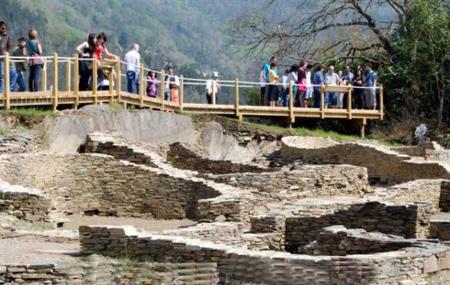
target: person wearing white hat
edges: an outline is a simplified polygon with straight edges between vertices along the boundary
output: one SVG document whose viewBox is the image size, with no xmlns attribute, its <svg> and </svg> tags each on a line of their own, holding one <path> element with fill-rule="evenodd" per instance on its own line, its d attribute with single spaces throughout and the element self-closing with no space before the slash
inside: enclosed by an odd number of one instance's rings
<svg viewBox="0 0 450 285">
<path fill-rule="evenodd" d="M 213 96 L 217 96 L 217 94 L 220 89 L 219 80 L 218 82 L 219 74 L 218 72 L 213 72 L 211 78 L 206 81 L 206 97 L 208 104 L 212 104 L 213 100 Z"/>
</svg>

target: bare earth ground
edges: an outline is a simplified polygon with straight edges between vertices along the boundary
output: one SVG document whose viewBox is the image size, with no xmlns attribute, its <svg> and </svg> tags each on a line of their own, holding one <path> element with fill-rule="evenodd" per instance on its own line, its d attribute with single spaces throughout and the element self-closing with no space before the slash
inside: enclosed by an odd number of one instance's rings
<svg viewBox="0 0 450 285">
<path fill-rule="evenodd" d="M 68 216 L 63 228 L 56 230 L 51 230 L 39 228 L 26 228 L 26 225 L 22 225 L 21 229 L 17 231 L 0 230 L 0 264 L 25 264 L 66 263 L 76 263 L 79 250 L 79 242 L 77 236 L 79 225 L 130 225 L 135 227 L 136 229 L 148 232 L 161 232 L 195 224 L 195 222 L 188 220 L 158 220 L 134 218 L 103 217 L 95 216 Z"/>
<path fill-rule="evenodd" d="M 78 227 L 81 225 L 116 225 L 120 226 L 129 225 L 134 226 L 138 230 L 142 230 L 148 232 L 159 232 L 167 230 L 171 230 L 176 229 L 180 227 L 190 226 L 196 224 L 196 222 L 189 220 L 185 219 L 181 220 L 158 220 L 137 218 L 117 217 L 88 216 L 77 216 L 69 216 L 65 217 L 70 221 L 65 222 L 62 229 L 67 230 L 71 230 L 78 231 Z"/>
</svg>

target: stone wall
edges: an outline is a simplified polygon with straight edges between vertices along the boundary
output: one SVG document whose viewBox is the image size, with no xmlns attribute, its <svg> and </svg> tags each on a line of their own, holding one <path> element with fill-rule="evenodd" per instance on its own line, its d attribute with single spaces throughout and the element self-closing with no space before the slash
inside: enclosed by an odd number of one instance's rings
<svg viewBox="0 0 450 285">
<path fill-rule="evenodd" d="M 450 212 L 450 181 L 443 181 L 441 184 L 441 192 L 439 202 L 439 206 L 443 212 Z"/>
<path fill-rule="evenodd" d="M 17 186 L 13 186 L 0 180 L 0 212 L 5 212 L 8 214 L 27 221 L 34 222 L 50 222 L 50 216 L 49 216 L 52 206 L 50 200 L 39 193 L 38 189 L 31 189 Z"/>
<path fill-rule="evenodd" d="M 430 228 L 430 238 L 434 238 L 439 239 L 445 241 L 450 241 L 450 220 L 448 219 L 439 220 L 441 219 L 436 219 L 431 221 Z"/>
<path fill-rule="evenodd" d="M 42 192 L 55 201 L 56 209 L 68 213 L 77 213 L 124 216 L 151 217 L 165 219 L 178 219 L 187 218 L 196 219 L 209 218 L 213 220 L 218 216 L 223 215 L 236 220 L 240 220 L 240 200 L 224 197 L 223 205 L 221 200 L 210 199 L 227 192 L 226 188 L 220 189 L 214 185 L 209 186 L 205 181 L 172 176 L 157 169 L 116 160 L 110 156 L 100 155 L 15 155 L 0 157 L 0 177 L 12 184 L 16 184 L 43 189 Z"/>
<path fill-rule="evenodd" d="M 443 245 L 421 243 L 422 249 L 409 248 L 404 251 L 359 256 L 358 258 L 344 257 L 339 258 L 301 255 L 270 251 L 260 252 L 220 245 L 202 241 L 178 237 L 149 235 L 141 236 L 133 229 L 126 228 L 91 227 L 81 226 L 80 231 L 81 246 L 83 254 L 99 253 L 106 256 L 119 256 L 126 254 L 130 257 L 151 261 L 166 262 L 216 262 L 220 279 L 220 284 L 268 284 L 324 285 L 333 284 L 340 285 L 373 284 L 394 285 L 405 279 L 425 283 L 430 273 L 437 274 L 442 270 L 450 269 L 450 248 Z"/>
<path fill-rule="evenodd" d="M 180 143 L 176 143 L 171 145 L 167 155 L 167 159 L 174 167 L 182 169 L 194 170 L 203 173 L 225 174 L 228 173 L 251 172 L 260 172 L 267 171 L 269 170 L 257 166 L 246 164 L 241 164 L 235 163 L 231 161 L 225 160 L 214 160 L 203 157 L 198 153 L 186 146 Z"/>
<path fill-rule="evenodd" d="M 344 143 L 318 148 L 302 148 L 301 144 L 290 137 L 284 138 L 280 153 L 281 158 L 286 161 L 294 161 L 298 160 L 308 164 L 347 164 L 365 167 L 368 169 L 369 178 L 371 182 L 391 185 L 419 179 L 450 179 L 450 172 L 442 165 L 438 163 L 419 161 L 410 161 L 410 157 L 379 147 L 372 146 L 356 143 Z"/>
<path fill-rule="evenodd" d="M 395 151 L 411 156 L 416 156 L 425 158 L 427 160 L 446 161 L 450 161 L 450 150 L 446 149 L 441 146 L 436 142 L 424 142 L 416 146 L 393 148 L 391 148 Z"/>
<path fill-rule="evenodd" d="M 123 258 L 121 259 L 114 259 L 93 255 L 88 258 L 80 260 L 77 264 L 57 264 L 13 265 L 0 265 L 0 283 L 11 284 L 87 284 L 95 285 L 104 284 L 183 284 L 187 285 L 210 284 L 215 284 L 218 279 L 216 263 L 161 263 L 139 262 Z"/>
<path fill-rule="evenodd" d="M 363 230 L 357 229 L 347 229 L 342 226 L 333 226 L 322 229 L 324 230 L 318 235 L 316 240 L 305 246 L 304 251 L 305 254 L 316 255 L 344 256 L 354 254 L 368 254 L 372 253 L 393 251 L 412 246 L 413 245 L 413 241 L 390 235 L 389 236 L 377 233 L 369 233 Z"/>
<path fill-rule="evenodd" d="M 304 197 L 319 196 L 346 195 L 361 195 L 372 191 L 368 183 L 367 169 L 348 165 L 305 165 L 297 167 L 293 170 L 288 170 L 275 172 L 253 173 L 239 173 L 223 175 L 211 175 L 211 178 L 217 182 L 229 184 L 236 187 L 256 189 L 260 195 L 267 199 L 284 200 L 290 200 Z"/>
<path fill-rule="evenodd" d="M 364 204 L 358 204 L 352 205 L 346 209 L 341 209 L 329 214 L 314 216 L 292 216 L 286 218 L 285 237 L 285 249 L 290 252 L 297 253 L 303 253 L 305 245 L 315 240 L 325 227 L 336 225 L 341 225 L 351 229 L 363 229 L 370 232 L 377 232 L 396 235 L 408 238 L 424 237 L 428 236 L 428 229 L 431 213 L 426 213 L 430 205 L 423 204 L 395 205 L 389 205 L 376 202 L 369 202 Z"/>
</svg>

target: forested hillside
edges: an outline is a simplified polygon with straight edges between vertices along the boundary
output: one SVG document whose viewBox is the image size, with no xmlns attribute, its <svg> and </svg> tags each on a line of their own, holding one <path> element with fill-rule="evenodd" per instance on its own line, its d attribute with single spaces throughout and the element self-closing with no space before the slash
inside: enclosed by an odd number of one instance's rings
<svg viewBox="0 0 450 285">
<path fill-rule="evenodd" d="M 1 0 L 0 17 L 9 23 L 11 36 L 15 39 L 26 34 L 31 27 L 35 27 L 41 32 L 45 53 L 57 52 L 66 55 L 74 54 L 76 45 L 86 38 L 89 32 L 105 32 L 108 36 L 108 44 L 110 51 L 118 55 L 123 55 L 132 43 L 137 42 L 141 44 L 142 55 L 146 64 L 159 69 L 170 63 L 177 67 L 180 72 L 188 76 L 201 76 L 214 70 L 218 70 L 224 76 L 231 78 L 237 75 L 245 76 L 242 71 L 246 68 L 240 62 L 240 54 L 236 53 L 236 49 L 229 46 L 226 31 L 229 20 L 243 12 L 258 8 L 266 1 L 212 0 L 103 0 L 87 1 L 65 0 Z"/>
</svg>

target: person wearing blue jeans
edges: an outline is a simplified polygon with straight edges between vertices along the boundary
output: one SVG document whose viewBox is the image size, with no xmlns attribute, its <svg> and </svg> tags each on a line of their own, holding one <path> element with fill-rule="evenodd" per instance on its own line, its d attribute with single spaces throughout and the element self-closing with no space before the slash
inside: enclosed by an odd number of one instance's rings
<svg viewBox="0 0 450 285">
<path fill-rule="evenodd" d="M 5 55 L 7 51 L 8 52 L 9 52 L 10 46 L 10 38 L 7 32 L 8 28 L 7 23 L 3 21 L 0 21 L 0 55 Z M 0 59 L 0 92 L 3 92 L 4 80 L 4 69 L 5 67 L 3 59 Z"/>
<path fill-rule="evenodd" d="M 20 60 L 11 63 L 10 76 L 10 88 L 13 93 L 16 89 L 16 84 L 19 86 L 18 91 L 23 93 L 26 89 L 24 75 L 26 68 L 25 62 Z M 18 39 L 18 46 L 13 49 L 12 54 L 13 57 L 22 57 L 27 56 L 26 43 L 26 38 L 22 37 Z"/>
<path fill-rule="evenodd" d="M 135 43 L 132 47 L 130 51 L 125 54 L 124 60 L 127 64 L 127 90 L 129 93 L 133 93 L 133 84 L 137 85 L 136 86 L 136 93 L 139 93 L 139 70 L 140 62 L 139 45 Z"/>
</svg>

